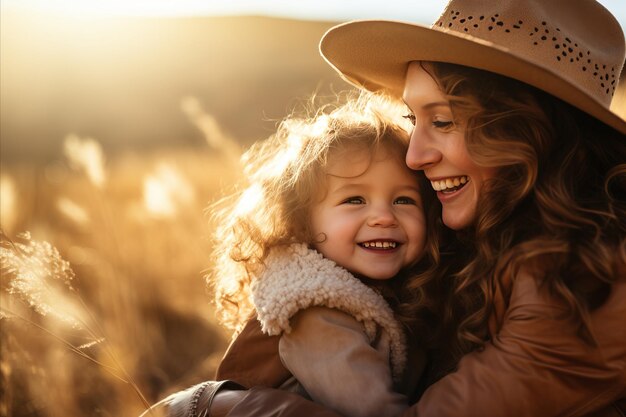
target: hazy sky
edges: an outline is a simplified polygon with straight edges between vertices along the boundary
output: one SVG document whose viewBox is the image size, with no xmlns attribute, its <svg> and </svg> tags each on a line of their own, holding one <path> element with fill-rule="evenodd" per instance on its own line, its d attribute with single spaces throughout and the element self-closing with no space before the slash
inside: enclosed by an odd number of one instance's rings
<svg viewBox="0 0 626 417">
<path fill-rule="evenodd" d="M 406 20 L 424 23 L 430 23 L 436 19 L 448 0 L 268 0 L 2 0 L 2 7 L 27 7 L 34 9 L 57 12 L 79 16 L 139 15 L 144 16 L 170 16 L 216 14 L 265 14 L 309 19 L 344 20 L 367 18 L 377 18 Z M 626 28 L 626 0 L 600 0 L 618 19 L 624 28 Z"/>
</svg>

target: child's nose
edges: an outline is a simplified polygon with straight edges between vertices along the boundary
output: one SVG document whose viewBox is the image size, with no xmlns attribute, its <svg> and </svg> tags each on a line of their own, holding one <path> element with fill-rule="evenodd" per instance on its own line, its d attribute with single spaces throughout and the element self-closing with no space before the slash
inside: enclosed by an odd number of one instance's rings
<svg viewBox="0 0 626 417">
<path fill-rule="evenodd" d="M 397 225 L 397 220 L 390 206 L 385 205 L 383 206 L 373 206 L 370 215 L 368 219 L 368 225 L 372 227 L 392 227 Z"/>
</svg>

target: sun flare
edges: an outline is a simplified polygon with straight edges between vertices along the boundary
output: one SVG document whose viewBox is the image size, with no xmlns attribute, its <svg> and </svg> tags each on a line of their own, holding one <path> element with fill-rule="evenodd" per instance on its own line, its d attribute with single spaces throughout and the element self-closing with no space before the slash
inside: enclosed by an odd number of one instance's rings
<svg viewBox="0 0 626 417">
<path fill-rule="evenodd" d="M 53 1 L 45 0 L 7 0 L 5 5 L 8 6 L 24 8 L 43 12 L 47 12 L 76 17 L 91 17 L 128 16 L 167 16 L 183 14 L 198 7 L 202 3 L 197 1 L 185 1 L 181 2 L 177 1 L 159 0 L 109 0 L 105 1 L 89 0 L 57 0 Z"/>
</svg>

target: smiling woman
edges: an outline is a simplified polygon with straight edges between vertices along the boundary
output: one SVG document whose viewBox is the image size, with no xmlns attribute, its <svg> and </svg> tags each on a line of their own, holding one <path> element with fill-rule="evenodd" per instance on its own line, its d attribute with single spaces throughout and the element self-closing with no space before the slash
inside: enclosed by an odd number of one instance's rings
<svg viewBox="0 0 626 417">
<path fill-rule="evenodd" d="M 465 133 L 462 123 L 454 123 L 455 115 L 446 96 L 423 63 L 413 62 L 408 66 L 404 99 L 411 111 L 411 120 L 414 126 L 413 136 L 420 139 L 412 141 L 406 156 L 406 163 L 412 169 L 424 171 L 442 205 L 442 220 L 448 227 L 457 230 L 470 226 L 476 217 L 477 204 L 484 184 L 496 175 L 495 167 L 481 167 L 471 158 L 465 143 Z"/>
<path fill-rule="evenodd" d="M 435 280 L 414 282 L 423 291 L 411 300 L 428 319 L 411 328 L 416 335 L 436 334 L 424 342 L 429 354 L 427 372 L 413 368 L 424 379 L 416 400 L 401 416 L 543 416 L 623 416 L 626 411 L 626 333 L 622 322 L 626 314 L 626 158 L 626 121 L 610 108 L 624 62 L 626 46 L 623 31 L 615 18 L 595 0 L 501 0 L 451 0 L 431 27 L 394 21 L 358 21 L 336 26 L 324 35 L 319 49 L 327 60 L 346 80 L 362 88 L 405 98 L 413 125 L 406 163 L 430 179 L 430 192 L 439 199 L 439 222 L 428 223 L 429 228 L 444 224 Z M 333 416 L 345 414 L 275 390 L 220 391 L 220 385 L 206 384 L 211 389 L 199 394 L 213 415 L 246 416 Z"/>
</svg>

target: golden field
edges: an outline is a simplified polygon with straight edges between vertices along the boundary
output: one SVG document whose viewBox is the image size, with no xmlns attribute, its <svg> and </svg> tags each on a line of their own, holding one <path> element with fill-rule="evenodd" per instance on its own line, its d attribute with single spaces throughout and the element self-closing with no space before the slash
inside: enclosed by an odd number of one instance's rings
<svg viewBox="0 0 626 417">
<path fill-rule="evenodd" d="M 201 274 L 210 267 L 210 222 L 203 214 L 207 201 L 232 180 L 237 170 L 216 153 L 180 150 L 121 158 L 106 163 L 103 182 L 99 184 L 81 168 L 77 170 L 61 165 L 50 166 L 34 172 L 18 167 L 2 170 L 3 227 L 7 235 L 2 242 L 3 255 L 2 288 L 2 399 L 0 414 L 8 416 L 29 416 L 138 415 L 145 407 L 138 393 L 151 403 L 166 393 L 210 377 L 229 337 L 214 321 L 209 296 Z M 30 230 L 30 241 L 17 234 L 13 230 Z M 48 241 L 59 253 L 41 244 Z M 86 163 L 97 163 L 83 154 Z"/>
<path fill-rule="evenodd" d="M 0 416 L 139 416 L 148 405 L 170 393 L 211 377 L 230 337 L 214 319 L 210 288 L 203 277 L 211 268 L 211 248 L 221 242 L 213 236 L 209 205 L 234 187 L 240 177 L 239 156 L 251 143 L 269 136 L 281 118 L 302 106 L 312 94 L 327 98 L 348 87 L 317 54 L 317 42 L 332 22 L 306 22 L 260 17 L 229 17 L 174 19 L 98 19 L 90 21 L 33 14 L 23 15 L 1 13 L 0 166 L 1 283 L 0 302 Z M 616 109 L 626 115 L 626 91 L 617 92 Z"/>
<path fill-rule="evenodd" d="M 39 15 L 8 15 L 2 12 L 1 145 L 1 246 L 2 274 L 0 298 L 0 416 L 138 416 L 151 404 L 171 392 L 212 377 L 230 336 L 214 319 L 210 290 L 203 277 L 211 267 L 212 229 L 208 206 L 234 186 L 241 172 L 238 157 L 249 144 L 270 135 L 279 120 L 293 109 L 301 107 L 314 92 L 321 95 L 347 87 L 318 56 L 317 41 L 331 23 L 304 22 L 258 17 L 230 17 L 175 19 L 132 19 L 83 21 Z"/>
</svg>

